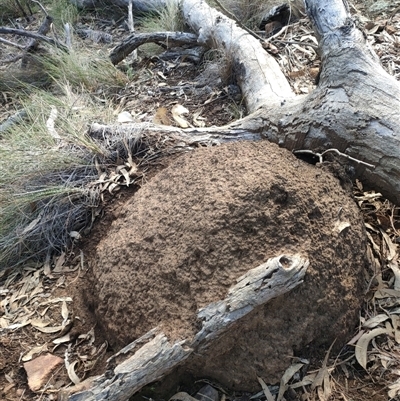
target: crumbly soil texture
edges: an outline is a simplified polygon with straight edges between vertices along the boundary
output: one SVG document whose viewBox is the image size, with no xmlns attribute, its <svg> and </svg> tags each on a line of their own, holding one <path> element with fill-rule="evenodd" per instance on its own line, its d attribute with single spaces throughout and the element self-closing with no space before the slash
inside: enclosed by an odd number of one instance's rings
<svg viewBox="0 0 400 401">
<path fill-rule="evenodd" d="M 209 352 L 189 361 L 185 369 L 201 376 L 209 376 L 232 389 L 253 391 L 259 388 L 257 375 L 272 383 L 278 381 L 294 356 L 307 358 L 322 355 L 336 338 L 338 348 L 343 346 L 356 325 L 362 300 L 362 272 L 365 266 L 365 233 L 358 209 L 347 188 L 346 177 L 336 178 L 325 166 L 315 167 L 295 158 L 291 153 L 263 141 L 255 143 L 245 142 L 199 149 L 182 156 L 156 175 L 122 206 L 108 233 L 99 243 L 90 264 L 92 270 L 83 286 L 85 297 L 110 343 L 118 349 L 159 325 L 173 340 L 189 338 L 199 329 L 196 312 L 207 304 L 226 297 L 228 290 L 242 274 L 278 255 L 299 253 L 309 258 L 310 264 L 304 282 L 294 290 L 255 310 L 228 334 L 211 346 Z"/>
</svg>

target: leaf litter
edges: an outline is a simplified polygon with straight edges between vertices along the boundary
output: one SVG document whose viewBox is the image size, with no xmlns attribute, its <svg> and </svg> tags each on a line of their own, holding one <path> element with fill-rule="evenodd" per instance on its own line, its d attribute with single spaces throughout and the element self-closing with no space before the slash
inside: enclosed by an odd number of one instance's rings
<svg viewBox="0 0 400 401">
<path fill-rule="evenodd" d="M 2 283 L 0 298 L 0 344 L 19 342 L 19 347 L 7 347 L 8 351 L 0 354 L 3 358 L 13 350 L 14 355 L 20 354 L 19 360 L 3 366 L 4 372 L 9 378 L 10 386 L 3 387 L 2 394 L 8 398 L 17 384 L 14 379 L 18 365 L 23 362 L 33 361 L 41 355 L 56 355 L 64 360 L 65 370 L 61 370 L 40 389 L 41 394 L 52 394 L 58 392 L 59 388 L 67 385 L 72 382 L 77 383 L 88 374 L 105 355 L 107 350 L 107 344 L 100 340 L 96 341 L 95 334 L 93 327 L 87 331 L 83 328 L 87 325 L 80 325 L 80 320 L 85 318 L 79 310 L 80 317 L 76 315 L 75 309 L 70 307 L 74 298 L 65 294 L 71 294 L 71 284 L 76 279 L 71 272 L 74 268 L 70 269 L 64 268 L 59 274 L 55 271 L 56 267 L 60 270 L 59 258 L 54 258 L 51 262 L 47 261 L 46 266 L 27 266 L 16 269 L 11 272 L 6 270 L 0 271 L 0 279 Z M 80 254 L 75 260 L 69 256 L 62 257 L 64 266 L 76 261 L 80 265 Z M 37 398 L 31 393 L 31 399 Z M 40 371 L 34 374 L 40 376 Z"/>
</svg>

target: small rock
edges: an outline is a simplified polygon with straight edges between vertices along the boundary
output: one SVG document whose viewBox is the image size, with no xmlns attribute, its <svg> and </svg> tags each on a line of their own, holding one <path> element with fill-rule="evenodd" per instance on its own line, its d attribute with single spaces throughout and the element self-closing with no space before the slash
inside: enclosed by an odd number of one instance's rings
<svg viewBox="0 0 400 401">
<path fill-rule="evenodd" d="M 57 356 L 50 354 L 46 354 L 27 362 L 24 363 L 24 368 L 27 374 L 29 387 L 34 393 L 40 390 L 48 380 L 51 375 L 58 367 L 64 363 L 63 359 Z"/>
<path fill-rule="evenodd" d="M 219 399 L 218 391 L 214 388 L 211 386 L 207 384 L 208 385 L 203 386 L 196 394 L 194 398 L 198 399 L 200 401 L 218 401 Z"/>
</svg>

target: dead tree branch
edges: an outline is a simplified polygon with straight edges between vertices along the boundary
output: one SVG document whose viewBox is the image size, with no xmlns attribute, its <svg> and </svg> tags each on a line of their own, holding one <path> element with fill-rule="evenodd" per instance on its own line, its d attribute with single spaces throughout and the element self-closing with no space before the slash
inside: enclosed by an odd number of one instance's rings
<svg viewBox="0 0 400 401">
<path fill-rule="evenodd" d="M 135 33 L 127 37 L 123 42 L 113 49 L 110 55 L 111 62 L 115 65 L 120 62 L 141 45 L 151 42 L 163 45 L 168 48 L 183 45 L 197 45 L 197 35 L 183 32 L 156 32 L 154 33 L 143 33 L 141 34 Z"/>
</svg>

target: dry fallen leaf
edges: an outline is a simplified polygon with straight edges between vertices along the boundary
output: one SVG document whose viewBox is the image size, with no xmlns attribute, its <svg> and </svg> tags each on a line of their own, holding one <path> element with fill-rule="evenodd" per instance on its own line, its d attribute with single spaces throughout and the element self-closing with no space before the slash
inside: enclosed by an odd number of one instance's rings
<svg viewBox="0 0 400 401">
<path fill-rule="evenodd" d="M 351 227 L 351 224 L 349 222 L 343 221 L 337 221 L 334 226 L 333 231 L 339 233 L 340 233 L 350 227 Z"/>
<path fill-rule="evenodd" d="M 193 113 L 192 121 L 193 121 L 194 126 L 199 127 L 205 127 L 205 118 L 200 116 L 203 111 L 203 109 L 200 109 L 200 110 Z"/>
<path fill-rule="evenodd" d="M 127 111 L 122 111 L 124 112 L 119 113 L 117 117 L 117 122 L 120 123 L 127 123 L 134 122 L 134 120 L 131 114 Z"/>
<path fill-rule="evenodd" d="M 81 381 L 75 372 L 75 366 L 78 362 L 79 361 L 75 361 L 70 364 L 68 364 L 67 368 L 67 372 L 70 379 L 75 385 L 79 384 Z M 66 364 L 67 366 L 67 363 Z"/>
<path fill-rule="evenodd" d="M 53 268 L 53 273 L 59 273 L 63 271 L 62 266 L 64 265 L 66 258 L 65 252 L 63 252 L 57 259 L 55 266 L 54 270 Z"/>
<path fill-rule="evenodd" d="M 287 368 L 281 379 L 280 384 L 279 392 L 276 401 L 282 401 L 284 393 L 286 392 L 289 387 L 288 383 L 295 373 L 301 369 L 304 365 L 303 363 L 292 364 L 288 369 Z"/>
<path fill-rule="evenodd" d="M 388 386 L 389 390 L 388 393 L 389 399 L 393 399 L 398 395 L 400 394 L 400 380 L 399 378 L 396 382 Z"/>
<path fill-rule="evenodd" d="M 363 328 L 370 329 L 372 329 L 376 327 L 381 323 L 389 319 L 389 316 L 386 314 L 381 314 L 374 316 L 375 317 L 369 319 L 363 324 Z"/>
<path fill-rule="evenodd" d="M 62 302 L 61 314 L 63 318 L 63 325 L 68 319 L 69 313 L 67 305 L 65 301 Z"/>
<path fill-rule="evenodd" d="M 38 354 L 42 353 L 40 352 L 48 351 L 47 343 L 43 344 L 44 345 L 34 347 L 27 352 L 22 358 L 22 361 L 25 362 L 29 361 L 35 356 Z"/>
<path fill-rule="evenodd" d="M 65 343 L 70 341 L 71 339 L 70 333 L 67 333 L 67 334 L 61 337 L 59 337 L 53 340 L 52 342 L 55 344 L 60 344 Z"/>
<path fill-rule="evenodd" d="M 358 341 L 356 345 L 355 352 L 355 356 L 359 364 L 366 370 L 367 362 L 368 345 L 372 339 L 379 335 L 384 334 L 390 334 L 392 333 L 385 328 L 378 328 L 362 335 Z"/>
<path fill-rule="evenodd" d="M 267 401 L 275 401 L 275 400 L 268 387 L 264 381 L 259 377 L 257 377 L 258 380 L 262 388 Z"/>
<path fill-rule="evenodd" d="M 50 320 L 45 318 L 46 319 L 31 319 L 30 322 L 31 325 L 36 328 L 43 328 L 48 326 L 51 322 Z"/>
<path fill-rule="evenodd" d="M 177 400 L 180 401 L 198 401 L 197 399 L 189 395 L 188 393 L 184 392 L 178 392 L 169 399 L 169 401 Z"/>
</svg>

